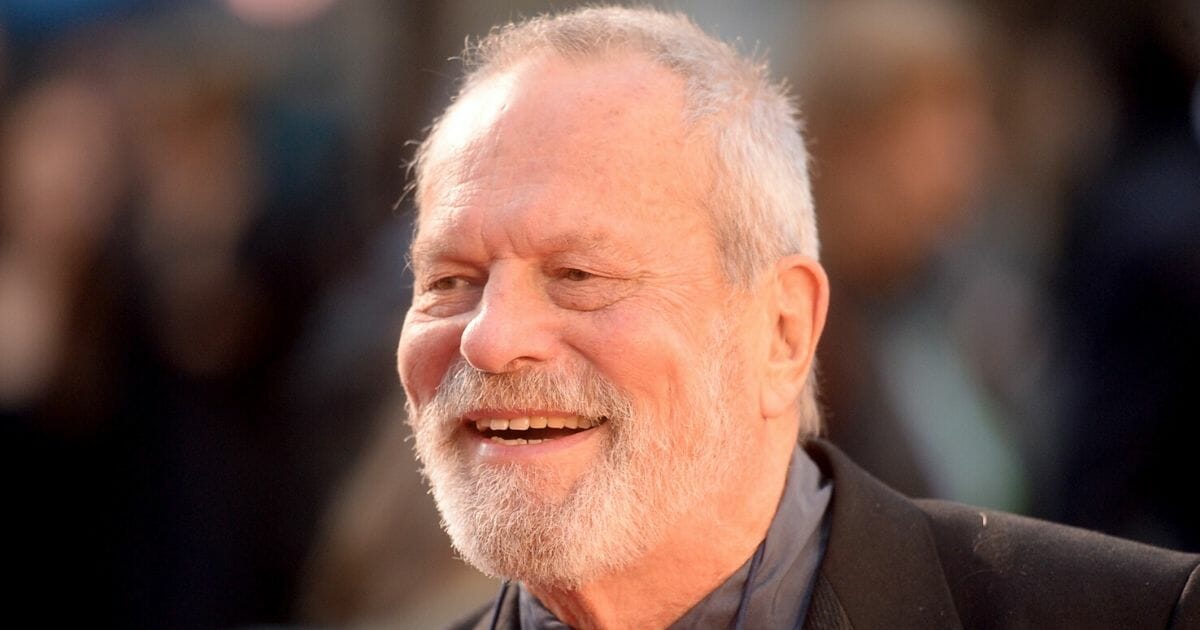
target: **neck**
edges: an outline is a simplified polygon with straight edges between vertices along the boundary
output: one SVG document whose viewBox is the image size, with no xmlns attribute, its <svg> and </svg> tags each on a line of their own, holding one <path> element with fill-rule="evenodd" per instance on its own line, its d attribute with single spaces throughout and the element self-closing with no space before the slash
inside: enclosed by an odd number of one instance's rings
<svg viewBox="0 0 1200 630">
<path fill-rule="evenodd" d="M 584 583 L 579 589 L 566 591 L 526 584 L 527 588 L 555 615 L 573 628 L 588 629 L 665 627 L 679 618 L 732 575 L 750 558 L 770 527 L 784 489 L 793 442 L 785 442 L 787 449 L 773 448 L 770 457 L 759 458 L 735 480 L 730 480 L 667 530 L 671 533 L 637 561 L 617 572 L 603 575 Z"/>
</svg>

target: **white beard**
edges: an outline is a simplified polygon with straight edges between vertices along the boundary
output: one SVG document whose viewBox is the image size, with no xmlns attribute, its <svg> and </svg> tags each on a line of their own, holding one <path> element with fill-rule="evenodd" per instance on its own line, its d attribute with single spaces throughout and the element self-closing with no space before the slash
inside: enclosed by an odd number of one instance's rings
<svg viewBox="0 0 1200 630">
<path fill-rule="evenodd" d="M 416 451 L 454 546 L 468 562 L 486 574 L 560 590 L 573 590 L 591 578 L 626 567 L 661 541 L 686 513 L 693 522 L 704 522 L 715 487 L 731 478 L 744 450 L 729 411 L 728 389 L 741 370 L 723 324 L 718 331 L 716 350 L 697 358 L 695 391 L 684 391 L 665 419 L 636 412 L 634 402 L 591 368 L 577 374 L 527 370 L 503 374 L 485 374 L 463 364 L 450 371 L 432 401 L 422 409 L 409 408 L 409 421 L 414 430 Z M 608 417 L 602 458 L 573 483 L 564 497 L 554 500 L 537 489 L 559 486 L 556 470 L 529 466 L 472 464 L 455 432 L 465 411 L 481 408 L 522 408 L 562 410 L 589 417 Z"/>
</svg>

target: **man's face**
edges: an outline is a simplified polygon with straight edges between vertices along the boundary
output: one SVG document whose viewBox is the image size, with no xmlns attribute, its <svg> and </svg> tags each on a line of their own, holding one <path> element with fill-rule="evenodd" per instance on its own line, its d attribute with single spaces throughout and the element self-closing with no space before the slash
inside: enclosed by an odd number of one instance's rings
<svg viewBox="0 0 1200 630">
<path fill-rule="evenodd" d="M 703 209 L 707 147 L 684 133 L 682 81 L 638 57 L 575 65 L 551 59 L 520 66 L 478 87 L 451 111 L 431 152 L 413 258 L 415 296 L 399 344 L 398 368 L 408 396 L 417 449 L 452 539 L 468 560 L 485 571 L 562 588 L 629 563 L 700 505 L 712 487 L 733 481 L 744 446 L 736 427 L 753 404 L 741 367 L 743 319 L 729 307 L 736 292 L 723 277 L 710 221 Z"/>
</svg>

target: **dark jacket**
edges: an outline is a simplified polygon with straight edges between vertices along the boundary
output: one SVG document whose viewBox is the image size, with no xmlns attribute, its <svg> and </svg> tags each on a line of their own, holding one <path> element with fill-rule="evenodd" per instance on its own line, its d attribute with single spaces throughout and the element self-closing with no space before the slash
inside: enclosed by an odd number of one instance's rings
<svg viewBox="0 0 1200 630">
<path fill-rule="evenodd" d="M 1042 628 L 1085 630 L 1151 628 L 1200 629 L 1200 556 L 1174 552 L 1078 529 L 942 501 L 910 500 L 874 479 L 828 442 L 814 439 L 805 449 L 833 483 L 828 545 L 819 568 L 805 630 L 841 629 Z M 511 587 L 501 603 L 497 628 L 519 628 L 517 589 Z M 489 629 L 495 611 L 492 605 L 456 627 Z"/>
</svg>

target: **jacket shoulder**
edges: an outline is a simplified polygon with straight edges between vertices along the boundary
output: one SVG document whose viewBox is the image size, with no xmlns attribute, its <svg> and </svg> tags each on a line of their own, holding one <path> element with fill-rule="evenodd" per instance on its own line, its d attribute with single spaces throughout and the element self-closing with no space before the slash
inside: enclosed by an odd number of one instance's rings
<svg viewBox="0 0 1200 630">
<path fill-rule="evenodd" d="M 941 562 L 963 625 L 970 628 L 1015 627 L 1200 627 L 1192 624 L 1200 623 L 1200 556 L 1175 552 L 1088 531 L 1010 514 L 973 508 L 949 502 L 924 500 L 915 502 L 926 513 Z"/>
</svg>

